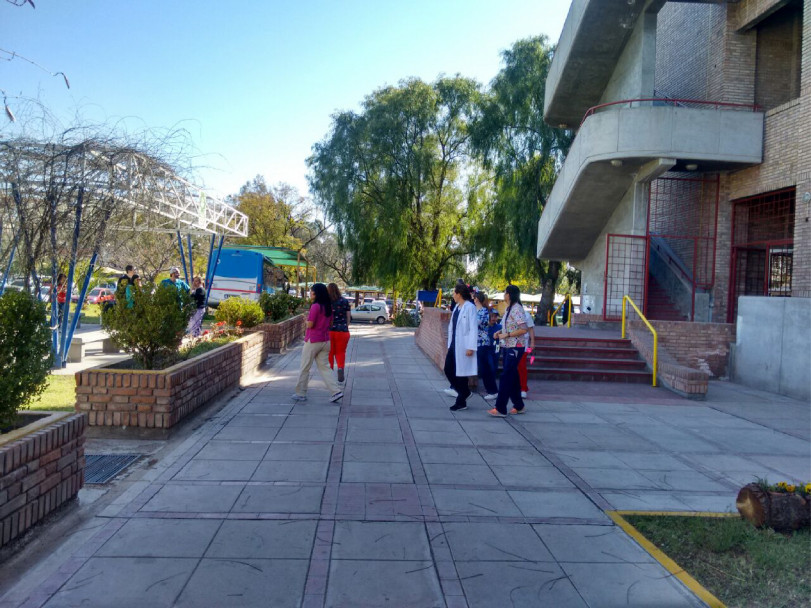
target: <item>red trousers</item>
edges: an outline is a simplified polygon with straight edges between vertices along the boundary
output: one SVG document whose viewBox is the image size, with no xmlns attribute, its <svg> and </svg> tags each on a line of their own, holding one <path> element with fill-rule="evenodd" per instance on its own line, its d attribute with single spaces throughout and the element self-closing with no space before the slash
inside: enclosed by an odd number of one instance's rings
<svg viewBox="0 0 811 608">
<path fill-rule="evenodd" d="M 524 352 L 519 362 L 518 367 L 518 372 L 520 383 L 521 391 L 526 392 L 528 391 L 528 387 L 527 380 L 528 382 L 527 361 L 527 354 L 528 353 Z"/>
<path fill-rule="evenodd" d="M 347 346 L 350 338 L 350 332 L 340 332 L 330 331 L 330 348 L 328 357 L 330 368 L 334 368 L 334 363 L 337 362 L 337 367 L 342 370 L 345 366 L 345 358 Z"/>
</svg>

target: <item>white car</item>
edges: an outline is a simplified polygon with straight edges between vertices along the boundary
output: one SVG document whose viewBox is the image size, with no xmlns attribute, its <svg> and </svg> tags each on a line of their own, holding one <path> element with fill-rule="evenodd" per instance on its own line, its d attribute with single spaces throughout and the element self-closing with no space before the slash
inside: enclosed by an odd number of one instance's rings
<svg viewBox="0 0 811 608">
<path fill-rule="evenodd" d="M 371 323 L 383 324 L 389 319 L 389 313 L 385 303 L 374 302 L 369 304 L 363 304 L 351 310 L 351 321 L 367 321 Z"/>
</svg>

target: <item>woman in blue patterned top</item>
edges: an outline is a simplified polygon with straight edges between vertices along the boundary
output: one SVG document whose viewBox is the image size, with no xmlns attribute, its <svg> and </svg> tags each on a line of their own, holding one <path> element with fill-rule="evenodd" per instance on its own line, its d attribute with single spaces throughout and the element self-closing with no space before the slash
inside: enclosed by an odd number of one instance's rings
<svg viewBox="0 0 811 608">
<path fill-rule="evenodd" d="M 477 344 L 477 353 L 478 375 L 482 380 L 486 393 L 484 397 L 487 401 L 496 399 L 498 390 L 495 379 L 495 370 L 493 366 L 493 359 L 491 351 L 491 339 L 488 332 L 489 326 L 489 309 L 487 306 L 487 295 L 482 292 L 476 292 L 474 300 L 477 310 L 478 335 Z"/>
<path fill-rule="evenodd" d="M 328 357 L 330 368 L 334 368 L 334 364 L 337 363 L 337 377 L 339 382 L 344 382 L 345 355 L 350 337 L 349 324 L 351 317 L 349 302 L 343 297 L 336 283 L 330 283 L 327 287 L 332 304 L 333 316 L 332 325 L 330 329 L 330 348 Z"/>
</svg>

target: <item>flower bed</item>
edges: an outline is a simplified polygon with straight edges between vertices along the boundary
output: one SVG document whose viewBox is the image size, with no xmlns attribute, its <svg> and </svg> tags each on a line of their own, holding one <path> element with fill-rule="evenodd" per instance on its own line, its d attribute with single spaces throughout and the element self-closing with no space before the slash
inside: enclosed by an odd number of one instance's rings
<svg viewBox="0 0 811 608">
<path fill-rule="evenodd" d="M 0 436 L 0 547 L 8 544 L 61 505 L 75 497 L 83 484 L 86 418 L 83 414 L 67 413 L 54 413 L 44 416 L 26 426 Z"/>
<path fill-rule="evenodd" d="M 133 370 L 98 367 L 76 373 L 76 410 L 88 413 L 88 422 L 91 426 L 130 427 L 154 429 L 169 429 L 196 410 L 257 372 L 270 353 L 283 351 L 288 345 L 303 335 L 305 326 L 305 317 L 301 315 L 280 323 L 259 325 L 238 340 L 162 370 Z"/>
</svg>

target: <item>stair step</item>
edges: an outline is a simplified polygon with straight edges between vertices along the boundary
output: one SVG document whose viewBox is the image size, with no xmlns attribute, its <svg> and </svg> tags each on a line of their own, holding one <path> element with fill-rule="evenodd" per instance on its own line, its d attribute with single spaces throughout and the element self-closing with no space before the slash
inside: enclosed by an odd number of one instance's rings
<svg viewBox="0 0 811 608">
<path fill-rule="evenodd" d="M 651 372 L 639 371 L 597 370 L 591 369 L 582 370 L 577 369 L 531 368 L 528 375 L 535 380 L 560 381 L 616 382 L 648 384 L 652 383 L 652 376 Z"/>
<path fill-rule="evenodd" d="M 591 347 L 540 345 L 536 340 L 536 348 L 535 352 L 536 356 L 575 359 L 583 358 L 590 359 L 598 359 L 602 358 L 611 359 L 625 359 L 638 360 L 638 354 L 636 350 L 632 348 L 613 348 Z"/>
<path fill-rule="evenodd" d="M 616 348 L 629 349 L 633 350 L 633 347 L 629 339 L 613 338 L 596 338 L 574 337 L 558 337 L 536 336 L 536 347 L 545 347 L 550 346 L 594 348 Z"/>
<path fill-rule="evenodd" d="M 543 369 L 566 369 L 589 370 L 623 371 L 630 370 L 644 370 L 646 366 L 646 362 L 642 360 L 614 359 L 592 359 L 580 358 L 570 359 L 562 358 L 540 357 L 536 357 L 534 363 L 527 368 L 530 370 Z"/>
</svg>

